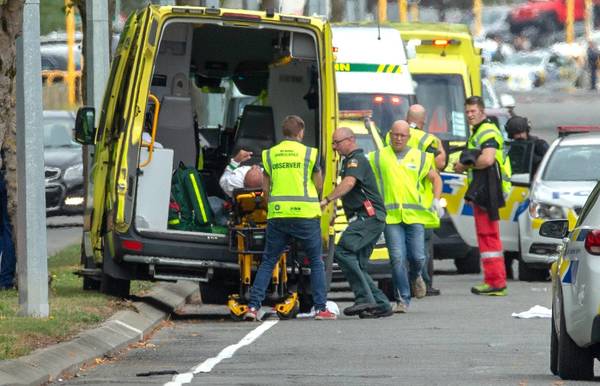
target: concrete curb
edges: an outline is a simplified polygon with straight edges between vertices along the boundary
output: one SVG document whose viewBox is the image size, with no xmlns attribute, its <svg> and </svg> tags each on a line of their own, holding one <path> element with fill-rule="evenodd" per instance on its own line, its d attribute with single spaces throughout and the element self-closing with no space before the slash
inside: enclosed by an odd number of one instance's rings
<svg viewBox="0 0 600 386">
<path fill-rule="evenodd" d="M 167 319 L 169 313 L 183 306 L 189 298 L 195 295 L 199 289 L 197 283 L 184 281 L 175 283 L 160 283 L 143 299 L 147 301 L 132 303 L 137 311 L 130 310 L 119 311 L 98 328 L 80 333 L 76 338 L 53 346 L 38 350 L 29 355 L 13 360 L 0 362 L 0 385 L 40 385 L 57 379 L 64 372 L 77 372 L 82 365 L 92 363 L 95 359 L 120 350 L 142 339 L 149 333 L 161 322 Z"/>
</svg>

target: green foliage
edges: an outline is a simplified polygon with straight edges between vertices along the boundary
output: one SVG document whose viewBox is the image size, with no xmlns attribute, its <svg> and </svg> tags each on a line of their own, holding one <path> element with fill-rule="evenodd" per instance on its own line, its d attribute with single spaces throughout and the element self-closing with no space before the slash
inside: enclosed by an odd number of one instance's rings
<svg viewBox="0 0 600 386">
<path fill-rule="evenodd" d="M 64 0 L 45 0 L 40 2 L 40 28 L 41 36 L 53 31 L 65 31 L 65 4 Z"/>
<path fill-rule="evenodd" d="M 51 280 L 49 288 L 49 296 L 50 316 L 46 318 L 21 317 L 17 315 L 18 309 L 18 294 L 17 290 L 0 291 L 0 361 L 26 355 L 37 348 L 43 347 L 69 339 L 82 330 L 93 328 L 106 319 L 115 312 L 126 307 L 124 302 L 108 296 L 92 291 L 82 291 L 82 278 L 73 273 L 79 267 L 80 257 L 80 245 L 73 245 L 50 257 L 48 263 Z M 148 282 L 132 282 L 132 293 L 138 294 L 149 289 L 152 284 Z"/>
</svg>

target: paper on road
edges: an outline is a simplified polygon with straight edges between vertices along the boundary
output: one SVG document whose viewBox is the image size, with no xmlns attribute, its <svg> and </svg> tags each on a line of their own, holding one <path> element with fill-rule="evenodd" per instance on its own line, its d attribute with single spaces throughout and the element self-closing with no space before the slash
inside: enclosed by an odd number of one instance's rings
<svg viewBox="0 0 600 386">
<path fill-rule="evenodd" d="M 525 319 L 538 318 L 551 318 L 552 314 L 552 310 L 537 304 L 528 310 L 520 313 L 512 313 L 512 317 L 517 318 Z"/>
</svg>

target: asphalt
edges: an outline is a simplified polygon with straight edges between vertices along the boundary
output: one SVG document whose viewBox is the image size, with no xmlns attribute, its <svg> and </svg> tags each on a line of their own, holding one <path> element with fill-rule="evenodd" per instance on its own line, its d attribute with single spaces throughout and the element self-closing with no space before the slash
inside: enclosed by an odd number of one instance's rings
<svg viewBox="0 0 600 386">
<path fill-rule="evenodd" d="M 138 301 L 132 303 L 134 310 L 124 310 L 118 312 L 96 329 L 84 331 L 72 340 L 42 349 L 37 350 L 31 354 L 14 360 L 0 362 L 0 385 L 41 385 L 58 379 L 62 374 L 75 373 L 83 366 L 93 363 L 97 360 L 118 352 L 131 344 L 143 340 L 163 321 L 168 319 L 171 313 L 185 305 L 188 300 L 198 295 L 198 283 L 181 281 L 176 283 L 158 283 L 151 292 Z"/>
</svg>

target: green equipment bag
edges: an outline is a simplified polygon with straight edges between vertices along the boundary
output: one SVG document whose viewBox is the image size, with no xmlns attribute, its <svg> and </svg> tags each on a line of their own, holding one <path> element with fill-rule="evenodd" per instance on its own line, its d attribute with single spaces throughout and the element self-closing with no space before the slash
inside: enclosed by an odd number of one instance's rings
<svg viewBox="0 0 600 386">
<path fill-rule="evenodd" d="M 172 176 L 171 199 L 178 205 L 171 204 L 169 212 L 169 229 L 173 229 L 195 231 L 212 232 L 211 225 L 215 219 L 209 203 L 205 188 L 197 170 L 193 167 L 187 167 L 181 162 Z"/>
</svg>

